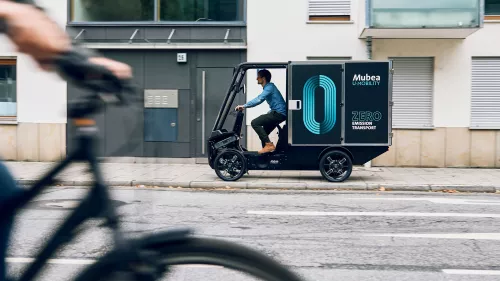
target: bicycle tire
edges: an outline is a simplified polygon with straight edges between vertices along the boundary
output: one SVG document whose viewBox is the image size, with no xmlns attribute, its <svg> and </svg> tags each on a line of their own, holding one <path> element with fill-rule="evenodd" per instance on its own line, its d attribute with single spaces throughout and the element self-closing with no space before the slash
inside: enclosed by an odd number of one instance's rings
<svg viewBox="0 0 500 281">
<path fill-rule="evenodd" d="M 188 238 L 179 242 L 171 243 L 164 245 L 155 245 L 154 248 L 147 248 L 144 250 L 157 252 L 166 266 L 198 264 L 220 266 L 240 272 L 246 273 L 256 278 L 267 281 L 303 281 L 303 279 L 286 267 L 275 260 L 259 252 L 244 246 L 231 242 L 208 238 Z M 76 281 L 90 280 L 97 281 L 109 281 L 112 273 L 118 269 L 119 265 L 109 260 L 105 261 L 106 256 L 79 275 Z"/>
</svg>

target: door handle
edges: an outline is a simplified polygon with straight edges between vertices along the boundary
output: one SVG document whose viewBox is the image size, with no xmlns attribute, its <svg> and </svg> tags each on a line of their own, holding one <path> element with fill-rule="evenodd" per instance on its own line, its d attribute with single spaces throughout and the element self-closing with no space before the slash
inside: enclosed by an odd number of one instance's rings
<svg viewBox="0 0 500 281">
<path fill-rule="evenodd" d="M 289 100 L 288 107 L 289 110 L 301 110 L 302 108 L 302 104 L 301 100 Z"/>
<path fill-rule="evenodd" d="M 202 122 L 202 154 L 205 154 L 205 105 L 206 85 L 206 72 L 204 71 L 202 71 L 202 118 L 201 116 Z"/>
</svg>

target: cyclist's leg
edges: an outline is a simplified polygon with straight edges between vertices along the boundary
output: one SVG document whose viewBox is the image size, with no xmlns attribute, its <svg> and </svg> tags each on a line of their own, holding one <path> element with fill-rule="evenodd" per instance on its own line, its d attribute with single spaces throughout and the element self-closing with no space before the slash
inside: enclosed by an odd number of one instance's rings
<svg viewBox="0 0 500 281">
<path fill-rule="evenodd" d="M 0 202 L 4 202 L 7 201 L 19 192 L 22 190 L 17 186 L 13 177 L 8 170 L 4 163 L 0 162 Z M 9 238 L 13 222 L 13 218 L 9 218 L 0 222 L 0 281 L 4 281 L 6 278 L 6 266 L 5 261 L 8 243 L 9 243 Z"/>
</svg>

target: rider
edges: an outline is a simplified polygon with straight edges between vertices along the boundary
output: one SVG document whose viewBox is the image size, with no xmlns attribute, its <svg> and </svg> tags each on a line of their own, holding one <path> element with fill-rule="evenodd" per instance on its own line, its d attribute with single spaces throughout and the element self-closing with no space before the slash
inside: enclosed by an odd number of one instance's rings
<svg viewBox="0 0 500 281">
<path fill-rule="evenodd" d="M 17 51 L 29 55 L 42 69 L 47 71 L 51 70 L 50 64 L 50 59 L 57 55 L 69 50 L 71 47 L 71 41 L 65 32 L 43 12 L 31 5 L 14 3 L 8 0 L 0 0 L 0 21 L 6 25 L 0 24 L 0 32 L 4 32 L 8 37 L 17 47 Z M 17 186 L 12 176 L 4 164 L 0 161 L 0 204 L 7 201 L 21 191 Z M 8 244 L 8 240 L 13 222 L 12 218 L 6 221 L 0 222 L 0 281 L 4 281 L 6 277 L 5 257 Z M 132 78 L 132 73 L 131 68 L 125 64 L 102 57 L 93 57 L 89 61 L 103 66 L 107 68 L 120 78 Z M 1 30 L 3 25 L 6 30 Z"/>
<path fill-rule="evenodd" d="M 265 101 L 268 103 L 271 109 L 268 113 L 261 115 L 253 120 L 252 120 L 251 124 L 253 128 L 258 135 L 262 143 L 262 148 L 258 153 L 260 154 L 272 152 L 276 149 L 275 145 L 270 140 L 268 136 L 279 124 L 286 120 L 286 103 L 280 92 L 273 82 L 271 82 L 271 73 L 267 70 L 263 69 L 258 71 L 257 78 L 258 84 L 262 85 L 264 91 L 258 96 L 244 105 L 238 105 L 235 110 L 242 110 L 245 108 L 255 107 Z"/>
</svg>

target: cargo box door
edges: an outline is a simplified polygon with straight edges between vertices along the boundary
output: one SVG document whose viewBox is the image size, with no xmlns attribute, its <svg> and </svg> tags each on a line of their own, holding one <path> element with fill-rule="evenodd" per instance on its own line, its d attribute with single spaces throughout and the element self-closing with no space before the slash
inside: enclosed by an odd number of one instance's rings
<svg viewBox="0 0 500 281">
<path fill-rule="evenodd" d="M 345 62 L 345 111 L 344 145 L 381 145 L 385 146 L 391 144 L 391 109 L 392 83 L 391 62 L 387 61 L 377 62 L 378 61 L 356 62 Z"/>
<path fill-rule="evenodd" d="M 289 92 L 288 101 L 288 114 L 289 142 L 293 145 L 339 145 L 341 142 L 342 125 L 341 114 L 343 70 L 343 63 L 329 63 L 305 62 L 297 63 L 295 62 L 290 64 L 290 68 L 288 74 Z"/>
</svg>

